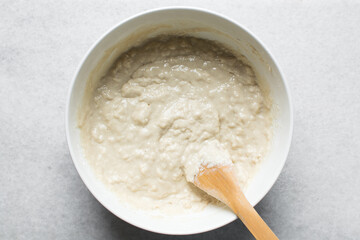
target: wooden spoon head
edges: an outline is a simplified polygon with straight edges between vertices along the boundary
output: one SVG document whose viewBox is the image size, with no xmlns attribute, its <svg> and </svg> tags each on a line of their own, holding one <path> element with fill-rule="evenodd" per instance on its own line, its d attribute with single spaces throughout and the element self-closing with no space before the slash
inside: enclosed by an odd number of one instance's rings
<svg viewBox="0 0 360 240">
<path fill-rule="evenodd" d="M 230 200 L 238 195 L 236 194 L 241 190 L 237 182 L 234 170 L 233 165 L 227 165 L 225 166 L 217 166 L 208 168 L 207 166 L 203 166 L 197 176 L 195 177 L 194 184 L 201 189 L 210 195 L 214 197 L 228 205 Z"/>
</svg>

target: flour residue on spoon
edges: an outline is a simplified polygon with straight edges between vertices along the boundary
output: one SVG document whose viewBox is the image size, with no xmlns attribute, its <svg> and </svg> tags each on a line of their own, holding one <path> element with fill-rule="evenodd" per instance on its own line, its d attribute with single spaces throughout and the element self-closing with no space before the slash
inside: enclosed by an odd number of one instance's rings
<svg viewBox="0 0 360 240">
<path fill-rule="evenodd" d="M 204 166 L 208 168 L 217 167 L 227 166 L 233 164 L 230 157 L 229 153 L 222 147 L 218 140 L 208 140 L 204 142 L 199 146 L 195 146 L 191 145 L 186 149 L 183 158 L 182 156 L 182 161 L 184 165 L 184 170 L 187 181 L 194 182 L 194 180 Z"/>
</svg>

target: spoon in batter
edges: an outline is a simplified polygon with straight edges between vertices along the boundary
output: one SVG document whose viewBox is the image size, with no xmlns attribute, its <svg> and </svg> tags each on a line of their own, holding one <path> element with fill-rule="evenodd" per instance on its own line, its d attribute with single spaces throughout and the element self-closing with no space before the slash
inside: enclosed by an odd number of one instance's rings
<svg viewBox="0 0 360 240">
<path fill-rule="evenodd" d="M 226 165 L 220 165 L 210 166 L 210 167 L 202 165 L 194 179 L 194 184 L 207 193 L 223 202 L 233 210 L 234 212 L 241 220 L 257 240 L 269 240 L 278 239 L 272 231 L 248 201 L 243 193 L 237 183 L 235 174 L 234 173 L 233 164 L 228 164 Z"/>
</svg>

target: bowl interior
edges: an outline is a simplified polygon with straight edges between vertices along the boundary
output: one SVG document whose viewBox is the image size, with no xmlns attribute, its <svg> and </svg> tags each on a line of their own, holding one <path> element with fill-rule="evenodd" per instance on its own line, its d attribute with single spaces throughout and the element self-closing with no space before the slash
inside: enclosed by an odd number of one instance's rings
<svg viewBox="0 0 360 240">
<path fill-rule="evenodd" d="M 233 221 L 236 217 L 230 210 L 211 206 L 200 212 L 177 216 L 157 216 L 133 209 L 120 202 L 113 193 L 109 192 L 103 184 L 97 180 L 83 155 L 80 143 L 80 132 L 77 125 L 78 109 L 81 107 L 87 82 L 99 79 L 108 69 L 115 60 L 123 51 L 149 37 L 164 33 L 185 33 L 192 36 L 215 40 L 222 43 L 245 56 L 251 64 L 260 80 L 260 85 L 269 93 L 275 107 L 275 125 L 271 151 L 250 184 L 245 194 L 252 205 L 257 204 L 265 195 L 276 180 L 286 160 L 291 139 L 292 127 L 292 113 L 287 88 L 279 70 L 273 59 L 260 43 L 244 29 L 231 21 L 216 14 L 201 10 L 182 8 L 171 8 L 152 11 L 136 16 L 120 24 L 102 37 L 92 48 L 84 59 L 76 75 L 69 95 L 66 120 L 68 141 L 71 154 L 76 167 L 83 181 L 95 197 L 108 209 L 117 216 L 130 223 L 144 229 L 160 233 L 171 234 L 190 234 L 203 232 L 217 228 Z"/>
</svg>

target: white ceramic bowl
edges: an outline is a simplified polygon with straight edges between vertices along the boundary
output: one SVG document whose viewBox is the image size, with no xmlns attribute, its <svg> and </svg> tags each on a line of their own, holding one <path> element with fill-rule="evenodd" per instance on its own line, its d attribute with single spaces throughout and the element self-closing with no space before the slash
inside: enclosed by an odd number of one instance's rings
<svg viewBox="0 0 360 240">
<path fill-rule="evenodd" d="M 239 52 L 247 57 L 259 78 L 266 84 L 277 110 L 275 117 L 275 126 L 272 149 L 269 155 L 264 161 L 245 194 L 252 205 L 256 205 L 268 192 L 280 174 L 286 160 L 291 141 L 293 120 L 291 103 L 288 88 L 279 68 L 274 59 L 256 37 L 243 27 L 223 16 L 206 10 L 182 7 L 151 10 L 137 15 L 124 21 L 109 31 L 94 44 L 84 58 L 71 84 L 69 95 L 67 100 L 66 119 L 66 133 L 71 155 L 77 170 L 85 184 L 94 196 L 109 210 L 120 218 L 136 226 L 150 231 L 167 234 L 191 234 L 204 232 L 218 228 L 233 221 L 237 218 L 231 211 L 222 208 L 208 207 L 203 211 L 186 215 L 167 217 L 155 217 L 145 212 L 137 211 L 127 207 L 118 200 L 115 195 L 106 188 L 95 176 L 83 156 L 80 144 L 79 130 L 77 126 L 77 114 L 82 102 L 86 83 L 97 79 L 104 74 L 117 57 L 126 49 L 146 38 L 162 33 L 166 33 L 175 31 L 188 33 L 189 35 L 218 41 Z"/>
</svg>

